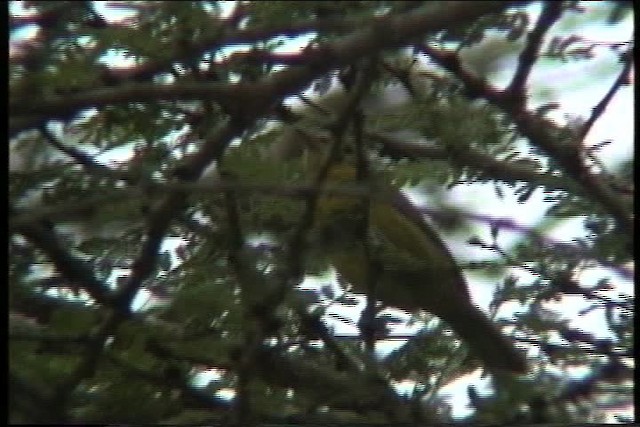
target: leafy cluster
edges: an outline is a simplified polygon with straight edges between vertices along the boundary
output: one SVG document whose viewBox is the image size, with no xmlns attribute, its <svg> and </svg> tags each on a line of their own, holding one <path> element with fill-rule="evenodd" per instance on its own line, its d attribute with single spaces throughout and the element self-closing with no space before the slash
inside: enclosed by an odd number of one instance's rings
<svg viewBox="0 0 640 427">
<path fill-rule="evenodd" d="M 106 7 L 87 1 L 10 2 L 9 119 L 9 416 L 11 423 L 233 423 L 247 426 L 261 422 L 478 422 L 489 423 L 598 422 L 608 408 L 630 404 L 633 297 L 620 291 L 618 283 L 632 274 L 632 161 L 617 170 L 600 162 L 598 149 L 585 147 L 584 139 L 616 93 L 630 83 L 631 45 L 624 40 L 604 46 L 616 55 L 617 79 L 586 121 L 563 125 L 546 118 L 557 105 L 553 101 L 534 110 L 529 104 L 529 74 L 540 58 L 559 63 L 594 60 L 603 45 L 580 36 L 545 38 L 553 28 L 581 13 L 603 25 L 619 25 L 631 11 L 629 2 L 606 2 L 591 16 L 587 2 L 472 2 L 438 1 L 108 2 Z M 520 377 L 494 375 L 491 395 L 469 388 L 470 415 L 456 419 L 439 391 L 454 380 L 481 367 L 442 323 L 427 313 L 415 313 L 412 320 L 426 326 L 384 357 L 374 350 L 403 319 L 385 313 L 354 320 L 343 311 L 359 304 L 344 283 L 320 286 L 317 292 L 295 290 L 308 276 L 325 277 L 330 265 L 313 244 L 312 227 L 323 170 L 339 159 L 354 160 L 365 179 L 369 170 L 382 173 L 395 185 L 430 195 L 432 203 L 425 213 L 444 230 L 462 232 L 487 228 L 492 239 L 469 238 L 470 245 L 485 250 L 487 261 L 474 263 L 478 270 L 501 275 L 491 310 L 519 303 L 516 319 L 496 319 L 530 355 L 531 373 Z M 499 198 L 512 188 L 522 204 L 537 190 L 547 194 L 546 220 L 536 229 L 461 211 L 445 198 L 452 187 L 492 182 Z M 610 338 L 572 328 L 566 318 L 548 313 L 551 302 L 578 295 L 589 304 L 585 311 L 603 314 Z M 509 52 L 491 52 L 484 66 L 464 55 L 494 37 L 518 49 L 512 82 L 500 90 L 489 82 L 497 61 Z M 551 226 L 566 217 L 584 218 L 584 235 L 562 245 L 545 235 Z M 346 197 L 376 197 L 356 183 L 329 189 Z M 599 282 L 591 288 L 580 282 L 580 273 L 595 266 L 601 270 Z M 521 238 L 517 245 L 505 248 L 500 231 L 515 231 Z M 567 373 L 575 366 L 589 373 L 578 380 Z M 412 392 L 399 392 L 396 385 L 410 380 Z M 337 323 L 360 332 L 341 336 Z"/>
</svg>

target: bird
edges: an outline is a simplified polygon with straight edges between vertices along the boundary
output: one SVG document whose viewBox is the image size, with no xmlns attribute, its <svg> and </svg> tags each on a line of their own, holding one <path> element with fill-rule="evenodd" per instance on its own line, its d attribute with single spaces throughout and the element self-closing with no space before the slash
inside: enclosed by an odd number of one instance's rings
<svg viewBox="0 0 640 427">
<path fill-rule="evenodd" d="M 327 257 L 341 279 L 349 283 L 354 291 L 369 294 L 371 258 L 376 260 L 375 297 L 385 305 L 411 312 L 423 310 L 436 316 L 447 324 L 489 370 L 522 374 L 528 370 L 526 359 L 515 347 L 514 343 L 503 335 L 494 323 L 472 301 L 464 275 L 443 240 L 402 192 L 389 184 L 373 177 L 375 200 L 366 200 L 362 197 L 324 192 L 318 198 L 313 230 L 318 244 L 327 252 Z M 349 163 L 339 163 L 330 169 L 324 181 L 325 186 L 356 182 L 357 169 Z M 367 233 L 361 227 L 368 223 Z M 364 244 L 368 237 L 371 245 Z"/>
</svg>

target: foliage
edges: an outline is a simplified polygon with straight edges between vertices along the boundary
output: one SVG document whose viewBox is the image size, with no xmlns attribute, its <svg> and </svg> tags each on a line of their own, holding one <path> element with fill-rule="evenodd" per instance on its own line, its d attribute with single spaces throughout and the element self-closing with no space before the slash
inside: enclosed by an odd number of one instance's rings
<svg viewBox="0 0 640 427">
<path fill-rule="evenodd" d="M 598 42 L 578 34 L 552 35 L 554 26 L 579 33 L 582 25 L 623 25 L 632 13 L 629 2 L 464 2 L 440 1 L 106 2 L 10 2 L 9 341 L 10 422 L 19 423 L 302 423 L 306 422 L 379 423 L 582 423 L 602 421 L 608 408 L 630 406 L 633 298 L 620 287 L 632 270 L 632 160 L 611 166 L 600 158 L 605 142 L 587 143 L 586 137 L 615 95 L 631 83 L 631 41 Z M 342 278 L 313 290 L 294 291 L 306 277 L 327 278 L 332 258 L 314 240 L 314 216 L 323 170 L 339 159 L 355 162 L 361 181 L 325 188 L 347 197 L 384 198 L 365 185 L 372 171 L 399 187 L 411 188 L 430 202 L 421 212 L 445 235 L 466 235 L 468 248 L 482 250 L 485 260 L 458 259 L 458 264 L 497 279 L 490 310 L 497 326 L 529 354 L 530 372 L 519 377 L 492 371 L 490 393 L 469 386 L 470 412 L 463 418 L 453 416 L 442 387 L 483 367 L 441 320 L 427 312 L 412 313 L 409 323 L 422 329 L 384 357 L 376 349 L 405 318 L 376 310 L 372 300 L 362 316 L 348 314 L 361 303 Z M 613 82 L 589 117 L 564 123 L 551 119 L 562 98 L 532 108 L 529 77 L 542 59 L 555 67 L 597 60 L 606 51 L 612 60 L 599 77 Z M 499 199 L 512 194 L 545 216 L 539 227 L 527 228 L 484 202 L 482 214 L 467 214 L 449 194 L 461 186 L 492 183 Z M 580 297 L 585 314 L 598 314 L 611 333 L 605 338 L 575 327 L 557 309 L 557 302 Z M 565 218 L 582 218 L 583 230 L 571 243 L 562 243 L 549 232 Z M 510 57 L 515 63 L 511 81 L 500 90 L 491 81 Z M 596 270 L 596 285 L 587 286 L 580 273 Z M 519 306 L 514 318 L 499 317 L 503 308 Z M 541 191 L 546 195 L 543 209 L 530 202 Z M 516 244 L 506 245 L 506 230 L 520 236 Z M 396 387 L 410 382 L 410 392 Z"/>
</svg>

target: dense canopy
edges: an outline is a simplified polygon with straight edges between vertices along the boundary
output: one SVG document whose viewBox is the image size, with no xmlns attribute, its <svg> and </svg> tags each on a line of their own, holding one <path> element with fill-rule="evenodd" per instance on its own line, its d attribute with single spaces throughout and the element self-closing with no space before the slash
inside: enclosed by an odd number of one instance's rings
<svg viewBox="0 0 640 427">
<path fill-rule="evenodd" d="M 629 155 L 607 158 L 607 147 L 624 148 L 632 124 L 610 114 L 616 101 L 629 96 L 633 82 L 631 2 L 383 1 L 184 1 L 10 1 L 9 104 L 9 420 L 13 423 L 237 424 L 442 422 L 520 424 L 629 421 L 632 383 L 633 162 Z M 515 358 L 513 373 L 492 368 L 490 349 L 457 318 L 434 303 L 452 277 L 475 320 L 495 330 L 495 343 L 519 350 L 528 363 Z M 598 93 L 584 117 L 565 106 L 581 91 Z M 333 167 L 348 162 L 351 178 L 326 183 Z M 415 304 L 403 294 L 411 281 L 426 285 Z M 531 223 L 504 207 L 510 201 L 538 217 Z M 467 392 L 450 396 L 444 388 L 467 380 Z M 359 281 L 351 273 L 355 242 L 359 251 Z M 552 87 L 566 66 L 573 66 L 563 88 Z M 485 389 L 471 382 L 481 370 L 490 375 Z M 438 257 L 448 270 L 442 281 L 433 264 Z M 335 210 L 336 199 L 365 209 Z M 571 221 L 573 235 L 560 235 L 555 228 Z M 607 135 L 597 140 L 593 132 L 607 119 Z M 601 38 L 598 31 L 615 30 L 624 38 Z M 412 250 L 431 241 L 436 252 Z M 478 295 L 487 295 L 488 304 L 477 303 Z"/>
</svg>

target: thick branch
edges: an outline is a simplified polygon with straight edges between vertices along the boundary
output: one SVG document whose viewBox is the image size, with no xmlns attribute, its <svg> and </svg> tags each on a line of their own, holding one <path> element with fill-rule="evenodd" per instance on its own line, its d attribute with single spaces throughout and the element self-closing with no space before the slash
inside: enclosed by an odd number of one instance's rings
<svg viewBox="0 0 640 427">
<path fill-rule="evenodd" d="M 464 24 L 488 13 L 498 13 L 514 4 L 510 2 L 482 1 L 473 2 L 454 1 L 441 4 L 430 3 L 417 10 L 395 16 L 380 18 L 367 28 L 333 43 L 328 43 L 305 51 L 306 66 L 286 69 L 256 83 L 241 83 L 230 85 L 211 83 L 160 85 L 144 84 L 94 90 L 79 95 L 60 97 L 32 102 L 22 98 L 10 100 L 10 136 L 52 118 L 66 116 L 80 109 L 116 103 L 137 102 L 147 102 L 157 100 L 198 99 L 208 99 L 217 101 L 231 112 L 239 112 L 243 118 L 254 119 L 264 114 L 271 105 L 286 96 L 299 92 L 314 79 L 330 70 L 350 63 L 384 49 L 398 47 L 415 37 L 431 32 Z"/>
<path fill-rule="evenodd" d="M 111 304 L 112 300 L 112 295 L 108 286 L 96 278 L 90 266 L 85 262 L 79 258 L 72 255 L 64 246 L 60 241 L 54 230 L 41 223 L 32 223 L 30 224 L 17 227 L 17 231 L 28 239 L 35 246 L 44 252 L 51 260 L 61 275 L 71 283 L 86 290 L 91 296 L 95 300 L 99 303 L 107 305 Z"/>
</svg>

